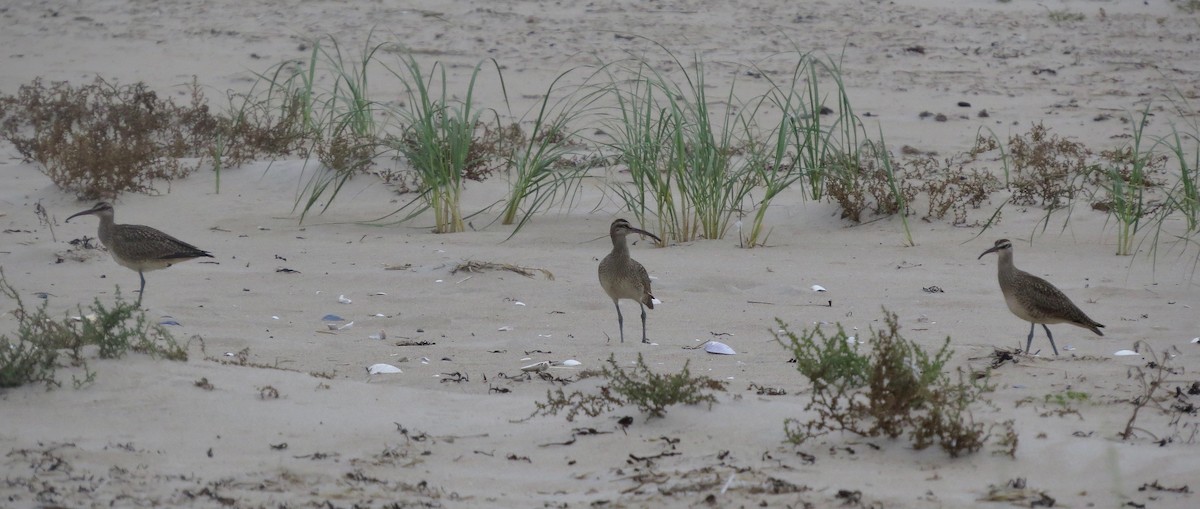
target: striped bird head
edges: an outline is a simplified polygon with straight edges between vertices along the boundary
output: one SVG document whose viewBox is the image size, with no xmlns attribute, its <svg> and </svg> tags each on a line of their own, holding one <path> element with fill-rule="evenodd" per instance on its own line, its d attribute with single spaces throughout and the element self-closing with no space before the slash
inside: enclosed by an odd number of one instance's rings
<svg viewBox="0 0 1200 509">
<path fill-rule="evenodd" d="M 610 236 L 614 238 L 623 238 L 631 233 L 636 233 L 647 236 L 661 243 L 661 239 L 655 235 L 651 233 L 633 226 L 625 219 L 620 218 L 615 220 L 614 220 L 610 227 Z"/>
<path fill-rule="evenodd" d="M 1011 253 L 1012 247 L 1012 243 L 1007 239 L 1001 239 L 996 241 L 993 247 L 981 253 L 977 259 L 981 259 L 985 255 L 995 252 L 999 253 L 1002 255 L 1006 253 Z"/>
<path fill-rule="evenodd" d="M 103 201 L 98 203 L 91 208 L 87 210 L 76 213 L 67 218 L 64 222 L 68 222 L 73 218 L 84 215 L 96 215 L 102 218 L 106 216 L 110 218 L 114 216 L 114 210 L 112 205 L 108 202 Z"/>
</svg>

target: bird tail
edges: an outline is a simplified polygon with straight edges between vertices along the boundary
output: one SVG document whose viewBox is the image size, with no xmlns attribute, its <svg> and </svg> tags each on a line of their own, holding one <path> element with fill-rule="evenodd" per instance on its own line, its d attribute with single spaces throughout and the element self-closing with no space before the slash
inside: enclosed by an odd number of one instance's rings
<svg viewBox="0 0 1200 509">
<path fill-rule="evenodd" d="M 1104 336 L 1103 332 L 1099 329 L 1105 327 L 1104 325 L 1093 321 L 1092 322 L 1084 324 L 1084 326 L 1096 334 L 1100 336 Z"/>
<path fill-rule="evenodd" d="M 652 294 L 646 293 L 641 302 L 650 309 L 654 309 L 654 304 L 657 300 Z"/>
</svg>

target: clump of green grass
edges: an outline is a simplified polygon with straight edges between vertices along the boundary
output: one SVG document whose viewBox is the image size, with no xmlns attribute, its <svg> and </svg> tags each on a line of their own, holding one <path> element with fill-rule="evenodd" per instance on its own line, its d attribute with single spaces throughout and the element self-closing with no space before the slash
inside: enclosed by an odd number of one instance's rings
<svg viewBox="0 0 1200 509">
<path fill-rule="evenodd" d="M 945 366 L 952 354 L 948 338 L 938 350 L 932 353 L 900 335 L 897 316 L 885 310 L 885 326 L 881 329 L 872 329 L 868 340 L 851 339 L 839 323 L 835 334 L 827 334 L 817 327 L 797 335 L 789 331 L 786 324 L 778 320 L 781 332 L 775 334 L 775 339 L 795 356 L 798 371 L 812 382 L 812 392 L 805 410 L 815 412 L 816 416 L 808 420 L 789 419 L 784 422 L 787 441 L 798 444 L 832 432 L 849 432 L 863 436 L 896 438 L 907 433 L 915 448 L 922 449 L 936 444 L 952 457 L 979 450 L 988 439 L 990 427 L 974 419 L 973 408 L 988 402 L 981 396 L 992 388 L 960 369 L 953 379 L 945 373 Z M 870 354 L 860 352 L 857 345 L 870 344 Z"/>
<path fill-rule="evenodd" d="M 664 242 L 723 238 L 731 224 L 731 217 L 742 212 L 745 202 L 756 182 L 755 170 L 747 157 L 742 157 L 754 132 L 754 114 L 762 103 L 761 98 L 743 106 L 735 94 L 736 82 L 732 83 L 724 99 L 725 106 L 714 110 L 707 92 L 704 61 L 697 55 L 688 64 L 660 45 L 674 66 L 669 72 L 661 71 L 645 59 L 635 59 L 627 65 L 615 66 L 619 73 L 610 73 L 611 91 L 617 104 L 614 114 L 606 124 L 613 126 L 615 140 L 611 145 L 619 160 L 628 170 L 632 183 L 610 183 L 610 188 L 641 223 L 657 222 Z"/>
<path fill-rule="evenodd" d="M 1154 214 L 1163 202 L 1151 203 L 1148 195 L 1152 188 L 1157 187 L 1150 174 L 1167 161 L 1165 157 L 1157 157 L 1143 146 L 1145 125 L 1149 117 L 1149 104 L 1139 120 L 1134 122 L 1131 145 L 1122 149 L 1102 152 L 1101 156 L 1104 162 L 1097 180 L 1104 193 L 1104 201 L 1093 204 L 1093 208 L 1107 211 L 1117 224 L 1117 256 L 1127 256 L 1133 254 L 1134 241 L 1145 218 Z"/>
<path fill-rule="evenodd" d="M 540 104 L 528 136 L 518 137 L 523 141 L 510 148 L 500 150 L 505 155 L 510 183 L 509 194 L 501 216 L 501 224 L 514 225 L 513 236 L 537 213 L 557 203 L 563 203 L 577 192 L 588 166 L 584 164 L 574 164 L 570 157 L 577 150 L 579 132 L 572 130 L 571 123 L 587 113 L 601 94 L 587 93 L 576 99 L 573 93 L 552 103 L 551 99 L 560 83 L 572 70 L 568 70 L 557 77 L 548 87 Z"/>
<path fill-rule="evenodd" d="M 301 209 L 301 221 L 323 199 L 322 213 L 334 202 L 340 190 L 351 178 L 370 169 L 379 150 L 378 127 L 375 118 L 377 104 L 369 97 L 370 69 L 378 60 L 377 54 L 393 47 L 392 43 L 374 43 L 373 30 L 367 37 L 356 59 L 344 54 L 335 37 L 329 35 L 313 41 L 309 58 L 303 67 L 293 68 L 286 63 L 279 65 L 269 79 L 268 88 L 287 100 L 295 100 L 294 106 L 285 102 L 289 112 L 298 112 L 301 131 L 310 145 L 309 156 L 315 156 L 322 166 L 311 175 L 297 199 L 297 207 Z M 326 72 L 333 77 L 332 84 L 318 90 L 316 83 Z M 286 67 L 291 74 L 280 75 Z"/>
<path fill-rule="evenodd" d="M 403 126 L 403 133 L 384 142 L 392 149 L 403 155 L 417 175 L 420 183 L 419 197 L 395 212 L 406 209 L 419 201 L 425 205 L 408 214 L 408 219 L 426 210 L 433 210 L 436 233 L 462 232 L 465 228 L 460 204 L 464 181 L 469 180 L 481 181 L 501 166 L 495 162 L 499 157 L 498 142 L 490 144 L 476 142 L 477 129 L 487 129 L 481 120 L 483 111 L 474 101 L 475 86 L 485 63 L 480 63 L 473 70 L 463 100 L 457 101 L 448 89 L 445 67 L 437 63 L 427 77 L 414 57 L 410 55 L 403 58 L 403 71 L 391 71 L 404 83 L 407 99 L 390 110 Z M 431 89 L 434 76 L 440 76 L 438 89 Z M 497 117 L 494 132 L 504 136 Z M 501 66 L 492 60 L 498 74 Z"/>
<path fill-rule="evenodd" d="M 760 244 L 766 212 L 772 199 L 796 182 L 807 187 L 806 198 L 821 200 L 828 192 L 827 179 L 839 165 L 854 164 L 858 157 L 861 123 L 854 113 L 836 62 L 819 60 L 809 53 L 800 53 L 788 83 L 777 82 L 766 72 L 760 73 L 771 85 L 764 99 L 779 112 L 779 122 L 764 133 L 752 136 L 748 148 L 757 184 L 761 189 L 762 197 L 755 206 L 757 210 L 745 245 L 751 248 Z M 836 99 L 830 102 L 837 110 L 827 107 L 827 86 L 831 81 Z M 831 119 L 827 112 L 836 113 Z"/>
<path fill-rule="evenodd" d="M 653 75 L 647 65 L 638 65 L 633 69 L 620 75 L 610 74 L 612 96 L 616 103 L 615 114 L 602 121 L 615 139 L 608 146 L 616 153 L 615 160 L 629 171 L 629 183 L 610 183 L 609 187 L 633 215 L 638 224 L 650 224 L 648 216 L 652 216 L 663 239 L 669 238 L 679 222 L 673 181 L 677 172 L 674 151 L 669 150 L 673 139 L 672 125 L 660 104 L 664 93 L 653 79 Z"/>
<path fill-rule="evenodd" d="M 645 363 L 640 353 L 636 362 L 631 368 L 621 368 L 612 354 L 600 374 L 608 382 L 599 388 L 599 393 L 586 393 L 579 391 L 566 392 L 560 388 L 547 392 L 546 402 L 536 402 L 536 409 L 530 417 L 542 415 L 556 415 L 563 410 L 567 412 L 566 419 L 571 421 L 580 414 L 595 417 L 623 406 L 632 405 L 647 415 L 647 419 L 665 416 L 669 407 L 681 404 L 691 405 L 706 404 L 710 407 L 717 401 L 712 391 L 725 391 L 725 383 L 703 376 L 692 376 L 686 362 L 680 372 L 663 374 L 652 371 Z"/>
<path fill-rule="evenodd" d="M 60 354 L 64 354 L 72 366 L 81 367 L 85 373 L 84 379 L 75 379 L 76 387 L 93 381 L 95 375 L 87 367 L 87 349 L 95 348 L 100 359 L 117 359 L 131 351 L 177 361 L 187 361 L 187 352 L 163 326 L 149 322 L 138 306 L 122 299 L 118 287 L 113 303 L 107 306 L 98 299 L 87 309 L 78 307 L 79 317 L 52 318 L 47 311 L 48 305 L 46 301 L 36 308 L 27 308 L 17 290 L 9 284 L 0 267 L 0 293 L 15 304 L 13 314 L 18 320 L 16 338 L 0 337 L 0 387 L 14 387 L 34 383 L 43 383 L 49 388 L 62 386 L 57 376 Z"/>
</svg>

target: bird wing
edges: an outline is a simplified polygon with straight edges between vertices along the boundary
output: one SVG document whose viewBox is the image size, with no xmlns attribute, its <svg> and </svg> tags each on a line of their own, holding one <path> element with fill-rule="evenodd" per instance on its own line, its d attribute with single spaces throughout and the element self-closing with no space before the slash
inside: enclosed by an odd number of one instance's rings
<svg viewBox="0 0 1200 509">
<path fill-rule="evenodd" d="M 1040 317 L 1049 316 L 1062 316 L 1073 322 L 1088 325 L 1096 323 L 1074 304 L 1068 296 L 1052 284 L 1041 278 L 1024 272 L 1025 280 L 1022 284 L 1027 286 L 1031 294 L 1044 296 L 1046 298 L 1023 299 L 1029 311 L 1036 316 Z"/>
</svg>

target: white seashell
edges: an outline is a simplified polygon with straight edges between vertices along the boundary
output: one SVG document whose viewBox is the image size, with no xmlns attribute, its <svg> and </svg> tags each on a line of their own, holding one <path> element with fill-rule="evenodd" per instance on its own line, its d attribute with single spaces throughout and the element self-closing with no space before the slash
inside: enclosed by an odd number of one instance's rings
<svg viewBox="0 0 1200 509">
<path fill-rule="evenodd" d="M 503 326 L 498 328 L 498 331 L 509 331 L 513 330 L 513 327 L 511 326 Z"/>
<path fill-rule="evenodd" d="M 1139 355 L 1139 353 L 1135 351 L 1131 350 L 1121 350 L 1116 352 L 1112 355 L 1117 356 L 1130 356 Z"/>
<path fill-rule="evenodd" d="M 382 340 L 386 339 L 386 335 L 385 331 L 381 330 L 378 334 L 374 334 L 369 336 L 369 339 L 376 340 Z"/>
<path fill-rule="evenodd" d="M 393 365 L 382 363 L 374 364 L 367 368 L 368 373 L 373 375 L 376 374 L 381 374 L 402 373 L 401 369 Z"/>
<path fill-rule="evenodd" d="M 1196 344 L 1200 343 L 1200 337 L 1196 337 L 1191 340 L 1191 343 Z"/>
<path fill-rule="evenodd" d="M 815 284 L 811 286 L 812 291 L 817 292 L 826 292 L 827 290 L 823 286 Z"/>
<path fill-rule="evenodd" d="M 857 336 L 850 336 L 846 338 L 846 340 L 847 344 L 854 345 L 859 344 L 859 342 L 856 337 Z"/>
<path fill-rule="evenodd" d="M 521 370 L 525 372 L 540 372 L 545 371 L 550 368 L 551 363 L 548 361 L 542 361 L 540 362 L 522 367 Z"/>
<path fill-rule="evenodd" d="M 381 318 L 385 318 L 386 316 L 385 314 L 381 313 L 375 313 L 377 314 L 373 315 L 374 317 Z"/>
<path fill-rule="evenodd" d="M 519 306 L 525 306 L 527 305 L 523 302 L 520 301 L 516 301 L 515 300 L 514 305 Z"/>
<path fill-rule="evenodd" d="M 347 323 L 340 326 L 337 326 L 335 330 L 342 330 L 352 328 L 355 322 L 351 321 Z"/>
<path fill-rule="evenodd" d="M 653 304 L 657 305 L 662 304 L 662 301 L 656 298 L 653 298 L 652 301 Z"/>
<path fill-rule="evenodd" d="M 430 359 L 427 357 L 421 357 L 420 360 L 421 364 L 428 364 L 430 363 Z"/>
<path fill-rule="evenodd" d="M 343 295 L 339 295 L 338 300 L 339 303 L 344 304 L 351 304 L 352 300 L 347 298 Z"/>
<path fill-rule="evenodd" d="M 729 355 L 735 355 L 736 353 L 731 347 L 723 343 L 716 341 L 708 341 L 705 345 L 705 351 L 712 354 Z"/>
<path fill-rule="evenodd" d="M 435 283 L 442 283 L 445 281 L 441 279 L 437 279 L 439 280 L 435 280 Z"/>
<path fill-rule="evenodd" d="M 561 361 L 561 365 L 571 367 L 578 366 L 582 364 L 581 362 L 573 359 L 569 359 L 567 360 Z"/>
<path fill-rule="evenodd" d="M 385 292 L 375 292 L 370 295 L 374 296 L 385 296 L 388 294 Z"/>
<path fill-rule="evenodd" d="M 271 318 L 275 320 L 280 320 L 280 317 L 276 315 L 273 315 Z"/>
</svg>

